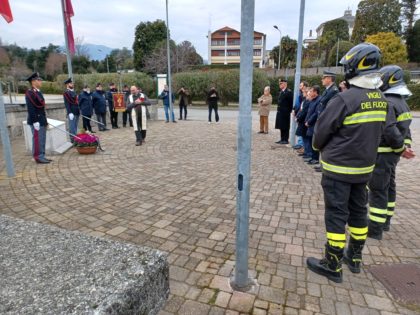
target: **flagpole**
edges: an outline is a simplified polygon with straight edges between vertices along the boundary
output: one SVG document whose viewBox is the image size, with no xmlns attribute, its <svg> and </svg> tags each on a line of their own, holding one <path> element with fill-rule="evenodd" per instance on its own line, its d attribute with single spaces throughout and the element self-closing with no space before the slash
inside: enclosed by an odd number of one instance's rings
<svg viewBox="0 0 420 315">
<path fill-rule="evenodd" d="M 69 49 L 68 34 L 66 19 L 65 9 L 66 7 L 65 0 L 61 0 L 62 10 L 63 17 L 64 31 L 65 39 L 66 51 L 67 63 L 68 69 L 68 73 L 69 77 L 73 79 L 72 63 L 71 58 L 71 54 Z"/>
<path fill-rule="evenodd" d="M 8 177 L 14 177 L 15 173 L 12 154 L 11 146 L 8 132 L 7 127 L 7 123 L 5 109 L 3 94 L 2 89 L 2 82 L 0 82 L 0 129 L 1 139 L 3 146 L 3 153 L 5 160 Z"/>
</svg>

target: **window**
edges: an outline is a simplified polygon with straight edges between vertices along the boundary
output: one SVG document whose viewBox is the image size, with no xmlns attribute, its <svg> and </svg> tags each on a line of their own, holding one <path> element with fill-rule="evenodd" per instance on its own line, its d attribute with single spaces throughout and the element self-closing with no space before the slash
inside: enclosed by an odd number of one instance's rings
<svg viewBox="0 0 420 315">
<path fill-rule="evenodd" d="M 224 50 L 212 50 L 211 55 L 215 57 L 220 56 L 224 56 Z"/>
<path fill-rule="evenodd" d="M 240 45 L 240 39 L 230 39 L 232 40 L 228 40 L 228 45 L 232 46 L 235 45 Z"/>
<path fill-rule="evenodd" d="M 225 41 L 223 40 L 212 40 L 211 45 L 214 46 L 223 46 L 225 45 Z"/>
<path fill-rule="evenodd" d="M 256 56 L 261 56 L 261 50 L 257 49 L 259 50 L 255 49 L 254 50 L 253 55 Z"/>
<path fill-rule="evenodd" d="M 240 50 L 228 50 L 227 53 L 228 56 L 240 56 Z"/>
<path fill-rule="evenodd" d="M 254 45 L 262 45 L 262 39 L 260 38 L 258 39 L 254 39 Z"/>
</svg>

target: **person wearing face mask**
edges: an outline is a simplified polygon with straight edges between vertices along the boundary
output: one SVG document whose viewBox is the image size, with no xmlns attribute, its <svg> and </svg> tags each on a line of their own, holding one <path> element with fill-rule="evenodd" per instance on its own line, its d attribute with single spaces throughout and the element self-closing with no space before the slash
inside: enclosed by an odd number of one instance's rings
<svg viewBox="0 0 420 315">
<path fill-rule="evenodd" d="M 72 78 L 68 78 L 64 83 L 66 86 L 66 90 L 63 94 L 64 102 L 67 114 L 69 127 L 70 139 L 71 143 L 75 142 L 74 141 L 74 135 L 76 135 L 77 131 L 80 114 L 80 111 L 78 102 L 77 95 L 74 90 L 74 84 Z"/>
<path fill-rule="evenodd" d="M 78 98 L 79 102 L 79 106 L 81 111 L 83 126 L 84 129 L 92 133 L 94 133 L 94 131 L 93 131 L 90 123 L 93 112 L 92 99 L 90 91 L 90 88 L 86 85 L 85 85 L 82 92 L 80 93 Z"/>
<path fill-rule="evenodd" d="M 99 131 L 105 131 L 110 130 L 106 128 L 106 101 L 103 89 L 101 83 L 97 83 L 96 86 L 96 90 L 92 95 L 92 104 L 98 121 L 103 124 L 98 124 Z"/>
<path fill-rule="evenodd" d="M 50 163 L 52 160 L 45 158 L 46 130 L 48 125 L 45 108 L 45 101 L 40 89 L 42 85 L 42 79 L 38 73 L 34 73 L 26 79 L 30 83 L 30 87 L 25 94 L 25 99 L 28 112 L 27 124 L 31 127 L 33 137 L 32 140 L 32 154 L 36 163 L 45 164 Z"/>
</svg>

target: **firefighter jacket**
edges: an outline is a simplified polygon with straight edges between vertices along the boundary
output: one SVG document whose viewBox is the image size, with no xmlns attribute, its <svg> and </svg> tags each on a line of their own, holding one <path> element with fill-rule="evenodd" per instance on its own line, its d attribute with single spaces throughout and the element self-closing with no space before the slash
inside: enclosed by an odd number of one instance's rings
<svg viewBox="0 0 420 315">
<path fill-rule="evenodd" d="M 392 153 L 400 155 L 404 150 L 406 146 L 411 147 L 411 136 L 409 128 L 412 120 L 412 115 L 407 104 L 402 96 L 395 94 L 388 94 L 384 93 L 388 102 L 389 108 L 385 129 L 380 141 L 378 149 L 378 153 Z"/>
<path fill-rule="evenodd" d="M 383 131 L 388 109 L 388 103 L 385 97 L 379 89 L 370 89 L 353 86 L 348 90 L 338 94 L 329 102 L 327 107 L 319 117 L 315 127 L 315 131 L 313 139 L 313 147 L 321 152 L 321 162 L 324 175 L 340 181 L 351 183 L 367 183 L 374 168 L 380 138 Z"/>
</svg>

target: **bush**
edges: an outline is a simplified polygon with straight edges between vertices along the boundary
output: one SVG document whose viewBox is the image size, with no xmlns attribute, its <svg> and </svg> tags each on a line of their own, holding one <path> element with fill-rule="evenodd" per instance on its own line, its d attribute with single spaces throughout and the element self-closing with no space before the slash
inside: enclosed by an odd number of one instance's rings
<svg viewBox="0 0 420 315">
<path fill-rule="evenodd" d="M 42 83 L 41 92 L 44 94 L 62 94 L 63 92 L 63 88 L 62 88 L 55 82 L 47 81 L 43 81 Z M 18 93 L 24 94 L 29 87 L 29 83 L 25 83 L 19 82 L 18 85 Z"/>
<path fill-rule="evenodd" d="M 207 93 L 213 84 L 219 93 L 221 103 L 225 106 L 230 102 L 239 102 L 239 82 L 240 74 L 239 69 L 232 69 L 228 70 L 214 70 L 203 72 L 190 72 L 178 73 L 173 76 L 173 85 L 175 93 L 183 86 L 189 89 L 192 99 L 195 100 L 205 101 L 207 97 Z M 264 87 L 269 84 L 269 80 L 265 72 L 255 69 L 254 70 L 253 78 L 252 97 L 254 103 L 263 92 Z"/>
<path fill-rule="evenodd" d="M 102 83 L 102 85 L 105 90 L 108 89 L 108 84 L 112 82 L 118 86 L 120 81 L 120 75 L 116 73 L 96 73 L 92 74 L 74 74 L 75 90 L 78 92 L 82 90 L 84 85 L 88 84 L 92 91 L 94 90 L 97 83 Z M 121 79 L 122 85 L 129 85 L 127 86 L 135 85 L 142 88 L 143 92 L 147 95 L 152 96 L 156 95 L 156 83 L 151 77 L 146 74 L 138 72 L 131 73 L 121 73 Z M 63 83 L 69 76 L 62 74 L 64 75 L 58 75 L 56 79 L 56 84 L 62 87 L 60 91 L 61 93 L 65 88 Z"/>
<path fill-rule="evenodd" d="M 420 110 L 420 84 L 409 84 L 408 87 L 410 91 L 411 91 L 413 95 L 407 100 L 407 102 L 411 110 Z"/>
</svg>

